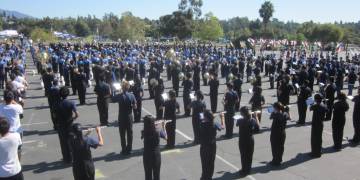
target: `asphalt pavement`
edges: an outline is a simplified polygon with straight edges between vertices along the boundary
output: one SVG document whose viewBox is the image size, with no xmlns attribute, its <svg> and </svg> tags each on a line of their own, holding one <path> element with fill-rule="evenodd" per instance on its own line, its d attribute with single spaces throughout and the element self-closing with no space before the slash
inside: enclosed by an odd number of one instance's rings
<svg viewBox="0 0 360 180">
<path fill-rule="evenodd" d="M 325 122 L 323 136 L 323 157 L 314 160 L 307 155 L 310 151 L 310 137 L 312 112 L 308 111 L 306 119 L 307 123 L 305 126 L 296 126 L 298 115 L 296 104 L 296 97 L 292 95 L 290 111 L 293 120 L 287 123 L 285 149 L 282 166 L 276 168 L 266 165 L 272 159 L 270 143 L 270 132 L 271 122 L 268 114 L 264 108 L 261 124 L 261 133 L 255 135 L 255 150 L 253 160 L 252 174 L 244 178 L 252 180 L 274 179 L 298 180 L 302 179 L 321 180 L 353 180 L 360 179 L 360 146 L 354 147 L 350 146 L 346 139 L 352 137 L 353 133 L 352 119 L 353 103 L 349 101 L 350 109 L 346 114 L 347 118 L 344 134 L 344 149 L 338 153 L 332 150 L 333 143 L 332 138 L 331 122 Z M 40 75 L 32 75 L 33 65 L 29 64 L 27 79 L 30 83 L 25 104 L 25 116 L 22 122 L 24 129 L 22 164 L 25 180 L 69 180 L 73 179 L 71 166 L 62 163 L 58 134 L 52 128 L 47 100 L 44 96 L 44 91 L 40 89 Z M 134 132 L 133 152 L 131 156 L 121 156 L 120 138 L 117 124 L 118 104 L 110 104 L 109 119 L 111 126 L 102 130 L 104 138 L 105 145 L 92 151 L 96 169 L 96 179 L 107 180 L 133 180 L 144 179 L 144 170 L 142 162 L 142 156 L 143 142 L 140 137 L 143 123 L 136 123 L 133 128 Z M 191 142 L 193 136 L 191 118 L 182 117 L 183 112 L 182 89 L 180 90 L 178 101 L 182 110 L 177 120 L 176 148 L 172 150 L 162 150 L 161 180 L 187 180 L 199 179 L 201 175 L 200 149 L 198 145 L 194 146 Z M 240 155 L 238 147 L 238 128 L 234 127 L 235 137 L 227 140 L 221 138 L 225 131 L 218 132 L 216 164 L 213 179 L 239 179 L 237 172 L 241 167 Z M 93 87 L 87 88 L 86 105 L 77 106 L 80 116 L 77 121 L 84 125 L 96 125 L 100 123 L 96 102 L 96 96 L 93 91 Z M 266 101 L 265 108 L 276 101 L 275 90 L 269 89 L 268 78 L 263 78 L 263 94 Z M 148 99 L 149 95 L 146 90 L 144 97 L 142 112 L 142 116 L 149 114 L 155 114 L 154 100 Z M 223 110 L 222 100 L 225 90 L 224 79 L 221 79 L 218 98 L 218 112 Z M 251 96 L 247 91 L 251 85 L 247 83 L 243 85 L 242 106 L 247 105 Z M 171 83 L 163 76 L 167 93 L 171 88 Z M 201 90 L 207 95 L 209 91 L 209 86 L 201 86 Z M 79 104 L 77 95 L 68 97 Z M 207 107 L 210 108 L 210 98 L 206 96 Z M 162 149 L 166 142 L 162 140 L 161 145 Z M 147 84 L 143 87 L 147 90 Z M 92 136 L 96 136 L 93 131 Z M 219 121 L 219 115 L 216 120 Z"/>
</svg>

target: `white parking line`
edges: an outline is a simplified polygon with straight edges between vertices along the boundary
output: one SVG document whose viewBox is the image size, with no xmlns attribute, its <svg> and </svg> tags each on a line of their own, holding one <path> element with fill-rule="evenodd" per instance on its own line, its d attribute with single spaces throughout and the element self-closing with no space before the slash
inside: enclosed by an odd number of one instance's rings
<svg viewBox="0 0 360 180">
<path fill-rule="evenodd" d="M 239 168 L 228 161 L 226 160 L 222 157 L 217 154 L 216 153 L 216 158 L 217 158 L 224 163 L 235 170 L 238 171 L 241 169 Z M 193 139 L 184 133 L 182 132 L 178 129 L 176 129 L 176 132 L 182 136 L 186 139 L 192 141 Z M 142 108 L 143 111 L 148 114 L 154 116 L 153 114 L 144 108 Z M 256 180 L 253 176 L 249 175 L 246 177 L 249 178 L 251 180 Z"/>
<path fill-rule="evenodd" d="M 49 122 L 40 122 L 36 123 L 24 124 L 21 125 L 23 126 L 27 126 L 36 125 L 49 124 Z"/>
</svg>

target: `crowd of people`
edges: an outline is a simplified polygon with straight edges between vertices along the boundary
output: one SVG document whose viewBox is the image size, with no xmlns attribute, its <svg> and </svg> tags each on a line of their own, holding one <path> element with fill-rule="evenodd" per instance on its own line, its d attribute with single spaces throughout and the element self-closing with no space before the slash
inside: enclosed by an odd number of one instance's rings
<svg viewBox="0 0 360 180">
<path fill-rule="evenodd" d="M 191 116 L 194 139 L 194 145 L 200 144 L 202 171 L 201 179 L 212 179 L 216 152 L 216 132 L 225 129 L 224 139 L 232 139 L 235 124 L 239 129 L 239 146 L 242 168 L 240 175 L 245 176 L 251 173 L 251 167 L 254 148 L 254 135 L 262 130 L 260 126 L 265 100 L 262 94 L 264 79 L 268 79 L 271 88 L 276 91 L 277 99 L 268 109 L 272 122 L 270 139 L 273 158 L 269 164 L 273 166 L 281 166 L 286 136 L 286 126 L 288 121 L 295 118 L 290 116 L 290 96 L 297 96 L 298 122 L 299 127 L 305 124 L 307 108 L 313 111 L 311 137 L 311 157 L 321 157 L 323 122 L 332 120 L 334 150 L 341 151 L 346 114 L 349 109 L 348 99 L 354 102 L 353 123 L 355 136 L 349 141 L 356 146 L 360 141 L 360 88 L 354 97 L 353 90 L 359 75 L 360 57 L 356 55 L 342 59 L 336 52 L 309 52 L 292 48 L 280 51 L 280 55 L 271 54 L 267 55 L 259 54 L 255 55 L 253 50 L 243 49 L 236 49 L 230 46 L 218 47 L 210 44 L 202 45 L 167 45 L 151 43 L 145 44 L 116 43 L 111 44 L 79 44 L 61 43 L 48 45 L 42 44 L 32 45 L 28 48 L 34 63 L 42 79 L 42 85 L 49 103 L 49 107 L 54 130 L 58 131 L 61 150 L 64 162 L 73 164 L 74 179 L 79 180 L 94 179 L 94 165 L 92 161 L 90 149 L 103 145 L 103 140 L 99 126 L 97 127 L 98 139 L 94 139 L 82 134 L 85 130 L 79 124 L 74 122 L 80 116 L 74 102 L 67 99 L 71 92 L 79 97 L 80 106 L 86 104 L 86 92 L 91 86 L 96 94 L 100 126 L 109 126 L 108 115 L 109 103 L 119 103 L 118 122 L 122 149 L 120 155 L 127 156 L 132 154 L 133 123 L 143 120 L 144 128 L 142 135 L 144 143 L 143 161 L 146 179 L 160 179 L 161 157 L 159 143 L 161 137 L 166 139 L 166 150 L 175 148 L 176 120 L 182 108 L 184 117 Z M 0 79 L 6 87 L 4 94 L 5 105 L 0 107 L 0 113 L 10 124 L 10 132 L 19 133 L 20 120 L 27 84 L 24 75 L 24 62 L 26 58 L 26 46 L 6 45 L 0 48 L 1 59 L 0 70 Z M 141 112 L 145 85 L 148 86 L 149 98 L 154 100 L 156 116 L 143 116 Z M 244 90 L 241 86 L 248 82 L 253 86 L 248 92 L 251 96 L 248 107 L 240 104 Z M 224 109 L 218 108 L 218 91 L 222 77 L 226 82 L 226 90 L 223 100 Z M 201 84 L 209 86 L 210 108 L 204 101 L 204 94 L 200 88 Z M 183 89 L 183 108 L 177 100 L 181 85 Z M 171 90 L 165 93 L 165 81 L 171 81 Z M 221 123 L 215 122 L 215 116 L 218 112 L 221 117 Z M 349 89 L 346 95 L 343 90 L 346 81 Z M 20 117 L 14 117 L 10 110 Z M 317 93 L 315 86 L 319 86 Z M 9 75 L 10 81 L 6 80 Z"/>
</svg>

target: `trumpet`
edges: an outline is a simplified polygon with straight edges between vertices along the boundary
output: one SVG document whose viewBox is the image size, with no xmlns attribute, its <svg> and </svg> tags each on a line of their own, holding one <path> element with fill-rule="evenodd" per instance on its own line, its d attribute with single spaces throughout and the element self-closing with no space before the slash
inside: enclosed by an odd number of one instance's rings
<svg viewBox="0 0 360 180">
<path fill-rule="evenodd" d="M 228 76 L 229 81 L 230 80 L 233 80 L 234 78 L 234 76 L 231 72 Z"/>
<path fill-rule="evenodd" d="M 185 76 L 183 72 L 182 72 L 180 73 L 179 74 L 179 79 L 182 80 L 183 80 Z"/>
</svg>

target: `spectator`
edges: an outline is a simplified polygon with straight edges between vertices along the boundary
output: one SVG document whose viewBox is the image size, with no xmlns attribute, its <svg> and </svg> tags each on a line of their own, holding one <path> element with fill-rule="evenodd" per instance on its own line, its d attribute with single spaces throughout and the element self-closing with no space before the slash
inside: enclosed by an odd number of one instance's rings
<svg viewBox="0 0 360 180">
<path fill-rule="evenodd" d="M 20 135 L 19 133 L 10 132 L 10 125 L 6 119 L 2 117 L 0 117 L 0 155 L 1 153 L 0 160 L 0 180 L 24 180 L 18 155 L 18 147 L 22 144 L 21 140 Z"/>
</svg>

